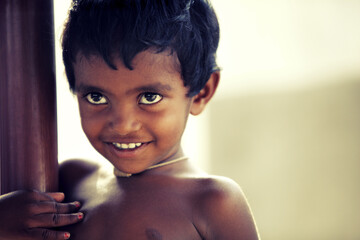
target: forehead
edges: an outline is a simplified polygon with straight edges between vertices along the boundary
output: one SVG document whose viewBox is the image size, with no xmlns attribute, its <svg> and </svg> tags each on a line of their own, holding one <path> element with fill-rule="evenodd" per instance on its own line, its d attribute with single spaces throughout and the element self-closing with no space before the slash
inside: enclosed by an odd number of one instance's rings
<svg viewBox="0 0 360 240">
<path fill-rule="evenodd" d="M 114 58 L 113 63 L 117 69 L 113 69 L 104 61 L 102 57 L 95 55 L 85 55 L 78 52 L 74 66 L 76 85 L 83 80 L 93 79 L 99 77 L 103 79 L 117 75 L 123 79 L 136 79 L 141 78 L 145 80 L 158 79 L 156 80 L 162 81 L 180 80 L 182 81 L 180 70 L 180 65 L 177 56 L 169 51 L 165 51 L 160 53 L 150 50 L 141 52 L 135 56 L 132 62 L 132 70 L 125 67 L 120 58 Z"/>
</svg>

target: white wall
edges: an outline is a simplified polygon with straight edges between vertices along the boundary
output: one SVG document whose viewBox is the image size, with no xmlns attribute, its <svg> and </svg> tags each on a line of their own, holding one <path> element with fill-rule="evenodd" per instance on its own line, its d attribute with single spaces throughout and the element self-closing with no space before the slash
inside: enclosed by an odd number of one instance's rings
<svg viewBox="0 0 360 240">
<path fill-rule="evenodd" d="M 231 92 L 236 95 L 240 92 L 247 94 L 251 91 L 268 91 L 274 89 L 287 89 L 305 85 L 309 85 L 322 81 L 334 80 L 338 76 L 344 74 L 348 75 L 359 74 L 360 54 L 360 30 L 357 26 L 360 21 L 360 1 L 355 0 L 239 0 L 213 0 L 220 21 L 221 27 L 221 40 L 218 55 L 219 62 L 223 69 L 223 81 L 219 93 L 219 97 L 230 95 L 224 93 Z"/>
<path fill-rule="evenodd" d="M 223 69 L 220 88 L 209 110 L 210 142 L 209 146 L 210 158 L 209 167 L 211 173 L 229 176 L 238 182 L 243 188 L 253 209 L 263 239 L 322 240 L 346 239 L 351 240 L 360 239 L 360 232 L 358 228 L 360 224 L 360 160 L 360 35 L 360 1 L 350 0 L 290 0 L 215 0 L 214 4 L 218 14 L 222 28 L 222 34 L 219 52 L 219 61 Z"/>
</svg>

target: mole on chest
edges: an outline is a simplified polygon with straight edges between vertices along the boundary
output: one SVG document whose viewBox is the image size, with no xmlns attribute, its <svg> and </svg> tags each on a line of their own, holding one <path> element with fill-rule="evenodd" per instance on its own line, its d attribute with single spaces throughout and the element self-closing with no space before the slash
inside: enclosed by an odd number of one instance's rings
<svg viewBox="0 0 360 240">
<path fill-rule="evenodd" d="M 146 235 L 148 240 L 162 240 L 162 236 L 159 231 L 158 231 L 155 229 L 154 229 L 148 228 L 150 229 L 146 229 Z"/>
</svg>

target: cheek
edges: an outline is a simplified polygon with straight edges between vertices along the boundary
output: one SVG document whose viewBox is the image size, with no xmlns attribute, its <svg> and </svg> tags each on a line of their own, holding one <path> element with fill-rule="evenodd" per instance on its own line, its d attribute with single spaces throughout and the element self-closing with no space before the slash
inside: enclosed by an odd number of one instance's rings
<svg viewBox="0 0 360 240">
<path fill-rule="evenodd" d="M 84 132 L 86 135 L 86 136 L 90 137 L 90 136 L 94 135 L 94 130 L 97 130 L 93 127 L 94 125 L 97 126 L 93 123 L 94 122 L 88 119 L 87 118 L 81 117 L 81 122 L 82 128 Z"/>
<path fill-rule="evenodd" d="M 180 140 L 186 124 L 188 113 L 188 109 L 183 108 L 180 108 L 176 109 L 172 109 L 168 111 L 162 113 L 153 118 L 151 122 L 152 123 L 152 127 L 158 136 L 159 138 L 161 135 L 162 140 L 166 142 L 171 142 L 178 141 Z"/>
<path fill-rule="evenodd" d="M 95 116 L 95 115 L 90 114 L 82 108 L 80 106 L 80 115 L 82 128 L 85 134 L 90 141 L 91 142 L 93 142 L 94 139 L 98 137 L 98 136 L 101 131 L 102 124 L 100 123 L 102 122 L 100 118 Z"/>
</svg>

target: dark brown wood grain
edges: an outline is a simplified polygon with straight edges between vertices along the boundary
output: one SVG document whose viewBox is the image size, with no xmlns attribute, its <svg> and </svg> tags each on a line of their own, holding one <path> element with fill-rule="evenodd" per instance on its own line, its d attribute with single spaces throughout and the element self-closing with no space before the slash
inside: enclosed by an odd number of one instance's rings
<svg viewBox="0 0 360 240">
<path fill-rule="evenodd" d="M 1 0 L 0 5 L 0 120 L 0 153 L 0 172 L 1 194 L 19 189 L 35 189 L 43 191 L 53 191 L 57 189 L 57 136 L 56 113 L 56 94 L 53 23 L 53 0 Z"/>
</svg>

